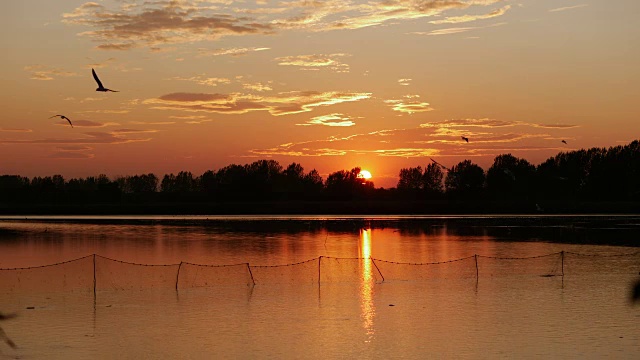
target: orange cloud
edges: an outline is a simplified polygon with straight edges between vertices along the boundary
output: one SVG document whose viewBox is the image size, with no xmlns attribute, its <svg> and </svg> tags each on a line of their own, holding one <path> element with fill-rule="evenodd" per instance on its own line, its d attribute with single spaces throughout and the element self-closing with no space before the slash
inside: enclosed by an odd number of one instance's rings
<svg viewBox="0 0 640 360">
<path fill-rule="evenodd" d="M 254 111 L 268 111 L 271 115 L 276 116 L 292 114 L 311 111 L 314 107 L 333 105 L 348 102 L 358 101 L 370 98 L 371 93 L 340 92 L 336 91 L 328 92 L 306 91 L 281 92 L 273 96 L 263 96 L 242 94 L 238 93 L 224 94 L 184 93 L 171 93 L 158 98 L 145 100 L 145 104 L 152 105 L 153 109 L 230 114 L 242 114 Z"/>
<path fill-rule="evenodd" d="M 77 74 L 72 72 L 68 72 L 57 68 L 53 68 L 43 65 L 32 65 L 28 66 L 24 66 L 24 70 L 31 73 L 30 79 L 48 81 L 53 80 L 57 77 L 62 77 L 77 76 Z"/>
<path fill-rule="evenodd" d="M 320 68 L 327 68 L 337 72 L 349 72 L 349 65 L 340 61 L 339 58 L 347 56 L 347 54 L 337 53 L 335 54 L 320 54 L 304 55 L 280 57 L 275 59 L 279 65 L 286 66 L 296 66 L 306 70 L 310 70 Z"/>
<path fill-rule="evenodd" d="M 347 127 L 354 126 L 355 122 L 352 121 L 350 117 L 344 115 L 339 113 L 332 113 L 334 114 L 323 115 L 315 117 L 306 123 L 302 124 L 295 124 L 301 126 L 322 125 L 336 127 Z"/>
<path fill-rule="evenodd" d="M 469 22 L 479 20 L 492 18 L 504 15 L 512 6 L 508 5 L 507 6 L 497 9 L 487 14 L 479 15 L 467 15 L 452 17 L 448 17 L 442 20 L 438 20 L 430 21 L 430 23 L 435 24 L 451 24 Z"/>
<path fill-rule="evenodd" d="M 150 138 L 138 139 L 125 138 L 117 134 L 106 132 L 85 132 L 86 137 L 82 138 L 58 139 L 54 138 L 25 140 L 0 140 L 0 143 L 7 144 L 72 144 L 76 145 L 83 144 L 81 145 L 90 144 L 120 144 L 136 142 L 142 142 L 151 140 Z"/>
</svg>

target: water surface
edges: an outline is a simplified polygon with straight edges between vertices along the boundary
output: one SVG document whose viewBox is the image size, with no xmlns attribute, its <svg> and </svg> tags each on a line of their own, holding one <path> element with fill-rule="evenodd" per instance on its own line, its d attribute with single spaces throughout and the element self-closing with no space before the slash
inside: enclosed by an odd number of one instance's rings
<svg viewBox="0 0 640 360">
<path fill-rule="evenodd" d="M 640 353 L 640 308 L 629 304 L 629 286 L 639 275 L 638 240 L 640 216 L 570 216 L 338 217 L 214 217 L 7 217 L 0 219 L 0 268 L 10 268 L 45 265 L 88 256 L 77 262 L 32 270 L 0 272 L 4 290 L 0 298 L 0 311 L 18 311 L 19 317 L 1 325 L 19 347 L 16 351 L 0 344 L 1 356 L 9 358 L 310 358 L 604 358 L 637 358 Z M 181 262 L 214 265 L 248 264 L 206 279 L 209 286 L 190 287 L 188 280 L 175 287 L 175 272 Z M 97 259 L 97 290 L 93 293 L 93 254 L 139 264 L 177 264 L 172 267 L 143 267 Z M 183 264 L 181 279 L 202 280 L 207 271 L 221 268 L 188 268 Z M 247 285 L 246 265 L 255 270 L 256 284 Z M 441 262 L 437 265 L 408 265 Z M 302 265 L 273 266 L 307 262 Z"/>
</svg>

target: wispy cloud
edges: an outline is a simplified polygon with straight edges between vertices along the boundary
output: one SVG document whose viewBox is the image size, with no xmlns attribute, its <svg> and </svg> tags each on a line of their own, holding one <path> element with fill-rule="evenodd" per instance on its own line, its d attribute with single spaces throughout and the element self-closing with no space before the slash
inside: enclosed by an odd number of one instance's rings
<svg viewBox="0 0 640 360">
<path fill-rule="evenodd" d="M 349 116 L 346 116 L 340 113 L 331 113 L 333 114 L 323 115 L 311 118 L 308 122 L 300 124 L 295 124 L 301 126 L 322 125 L 336 127 L 348 127 L 356 125 Z"/>
<path fill-rule="evenodd" d="M 413 79 L 407 78 L 401 78 L 403 79 L 399 79 L 398 82 L 399 85 L 408 86 L 412 80 Z"/>
<path fill-rule="evenodd" d="M 88 2 L 63 15 L 63 22 L 87 27 L 91 29 L 80 34 L 89 37 L 98 42 L 98 48 L 108 50 L 126 50 L 141 46 L 145 46 L 154 49 L 169 44 L 188 43 L 216 40 L 226 36 L 267 35 L 290 30 L 309 31 L 314 32 L 363 28 L 444 15 L 449 11 L 464 11 L 468 9 L 493 5 L 503 0 L 394 0 L 378 2 L 333 0 L 317 1 L 298 0 L 274 2 L 258 2 L 255 6 L 240 8 L 236 1 L 223 1 L 209 2 L 197 0 L 148 0 L 141 3 L 118 2 L 111 6 Z M 464 15 L 448 18 L 458 22 L 498 16 L 506 7 L 484 15 Z M 240 55 L 263 48 L 238 48 L 234 49 L 221 49 L 217 54 L 214 50 L 210 55 Z"/>
<path fill-rule="evenodd" d="M 8 128 L 0 127 L 0 132 L 16 132 L 23 133 L 32 132 L 32 130 L 31 129 L 21 128 Z"/>
<path fill-rule="evenodd" d="M 58 151 L 47 156 L 47 158 L 56 159 L 67 159 L 71 160 L 76 159 L 91 159 L 95 157 L 95 154 L 84 153 L 75 151 Z"/>
<path fill-rule="evenodd" d="M 242 85 L 244 89 L 260 92 L 269 91 L 273 90 L 270 84 L 271 82 L 270 80 L 270 82 L 266 84 L 258 82 L 259 83 L 243 83 Z"/>
<path fill-rule="evenodd" d="M 251 47 L 247 48 L 226 48 L 214 49 L 198 48 L 198 56 L 222 56 L 226 55 L 233 56 L 243 56 L 253 52 L 268 50 L 271 48 L 265 47 Z"/>
<path fill-rule="evenodd" d="M 152 138 L 127 138 L 118 134 L 107 132 L 84 132 L 85 137 L 79 138 L 71 138 L 67 139 L 59 138 L 32 139 L 14 140 L 0 139 L 0 143 L 7 144 L 72 144 L 76 145 L 83 144 L 81 145 L 98 144 L 121 144 L 128 143 L 149 141 Z"/>
<path fill-rule="evenodd" d="M 555 136 L 541 131 L 563 131 L 574 125 L 545 125 L 515 121 L 487 119 L 465 119 L 463 120 L 452 120 L 423 124 L 417 127 L 401 129 L 388 129 L 339 137 L 333 136 L 316 140 L 285 143 L 274 147 L 250 150 L 249 155 L 268 156 L 338 156 L 350 154 L 369 154 L 384 157 L 406 157 L 449 156 L 466 157 L 483 156 L 492 157 L 505 152 L 554 151 L 558 148 L 557 140 L 549 140 Z M 463 141 L 461 135 L 469 136 L 470 144 Z"/>
<path fill-rule="evenodd" d="M 478 20 L 488 19 L 498 17 L 503 15 L 511 8 L 510 4 L 501 8 L 495 10 L 487 14 L 477 15 L 467 15 L 451 17 L 448 17 L 444 19 L 430 21 L 430 23 L 435 24 L 452 24 L 470 22 Z"/>
<path fill-rule="evenodd" d="M 556 8 L 548 10 L 550 11 L 548 12 L 557 12 L 575 9 L 585 7 L 589 5 L 587 4 L 578 4 L 578 5 L 563 7 Z"/>
<path fill-rule="evenodd" d="M 76 119 L 72 120 L 74 127 L 80 127 L 99 128 L 111 126 L 116 126 L 120 124 L 113 122 L 108 122 L 104 123 L 87 120 L 74 120 Z M 56 124 L 58 125 L 65 126 L 69 126 L 68 122 L 64 121 L 57 122 Z"/>
<path fill-rule="evenodd" d="M 414 32 L 408 33 L 415 35 L 427 35 L 432 36 L 443 35 L 447 35 L 460 33 L 467 32 L 473 30 L 489 28 L 505 25 L 507 24 L 504 22 L 497 23 L 485 26 L 471 27 L 458 27 L 439 29 L 426 32 Z"/>
<path fill-rule="evenodd" d="M 272 96 L 263 96 L 248 94 L 233 93 L 229 94 L 185 93 L 171 93 L 158 98 L 145 100 L 144 103 L 155 109 L 228 114 L 242 114 L 254 111 L 268 111 L 271 115 L 278 116 L 311 111 L 316 107 L 335 105 L 342 103 L 370 99 L 371 93 L 345 92 L 334 91 L 330 92 L 304 91 L 295 91 L 293 92 L 282 92 Z"/>
<path fill-rule="evenodd" d="M 185 77 L 175 77 L 167 79 L 166 80 L 188 81 L 197 83 L 201 85 L 212 86 L 216 86 L 220 84 L 230 84 L 231 80 L 226 78 L 206 77 L 203 75 L 197 75 L 199 76 Z"/>
<path fill-rule="evenodd" d="M 428 104 L 430 103 L 411 100 L 412 99 L 420 97 L 416 95 L 405 96 L 405 99 L 400 100 L 392 99 L 383 101 L 390 106 L 392 110 L 403 113 L 411 114 L 419 112 L 425 112 L 432 111 L 435 109 Z"/>
<path fill-rule="evenodd" d="M 53 80 L 58 77 L 62 77 L 77 76 L 77 74 L 73 72 L 69 72 L 58 68 L 54 68 L 44 65 L 31 65 L 29 66 L 25 66 L 24 70 L 30 73 L 30 79 L 37 80 L 48 81 Z"/>
<path fill-rule="evenodd" d="M 326 68 L 336 72 L 349 72 L 349 65 L 340 61 L 340 58 L 350 56 L 342 53 L 336 53 L 334 54 L 318 54 L 302 55 L 281 57 L 275 58 L 279 65 L 284 66 L 297 66 L 304 70 L 316 70 L 322 68 Z"/>
<path fill-rule="evenodd" d="M 273 33 L 272 26 L 266 23 L 260 23 L 245 16 L 234 16 L 231 12 L 224 14 L 219 13 L 217 7 L 202 5 L 197 1 L 153 1 L 149 0 L 140 5 L 124 3 L 115 9 L 110 9 L 100 4 L 91 2 L 83 4 L 71 12 L 63 14 L 63 22 L 70 24 L 86 26 L 95 29 L 81 34 L 92 38 L 100 43 L 97 47 L 104 50 L 126 50 L 142 45 L 150 47 L 173 43 L 189 43 L 208 40 L 214 40 L 231 35 L 264 34 Z"/>
<path fill-rule="evenodd" d="M 570 124 L 545 124 L 531 123 L 520 121 L 509 121 L 486 118 L 476 119 L 469 118 L 467 119 L 453 119 L 436 122 L 425 123 L 420 125 L 421 128 L 445 128 L 468 127 L 491 128 L 509 127 L 518 126 L 526 126 L 538 128 L 561 129 L 568 129 L 578 127 L 578 125 Z"/>
</svg>

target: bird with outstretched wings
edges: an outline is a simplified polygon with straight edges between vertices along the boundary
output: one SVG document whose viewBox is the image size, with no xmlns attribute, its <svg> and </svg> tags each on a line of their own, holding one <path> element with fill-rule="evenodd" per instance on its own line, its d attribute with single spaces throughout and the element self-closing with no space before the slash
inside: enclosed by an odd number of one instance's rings
<svg viewBox="0 0 640 360">
<path fill-rule="evenodd" d="M 51 116 L 49 119 L 56 117 L 60 117 L 60 118 L 68 121 L 68 122 L 71 126 L 73 129 L 73 125 L 70 119 L 64 115 L 59 114 L 57 115 Z"/>
<path fill-rule="evenodd" d="M 92 74 L 94 79 L 97 83 L 98 85 L 98 89 L 97 87 L 96 91 L 105 92 L 120 92 L 118 91 L 109 89 L 104 87 L 102 83 L 98 77 L 94 69 L 92 67 Z"/>
</svg>

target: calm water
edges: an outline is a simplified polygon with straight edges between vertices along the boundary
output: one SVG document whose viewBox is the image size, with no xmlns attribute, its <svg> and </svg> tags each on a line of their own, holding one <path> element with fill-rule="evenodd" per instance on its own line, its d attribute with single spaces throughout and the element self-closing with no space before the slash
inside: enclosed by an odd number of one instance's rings
<svg viewBox="0 0 640 360">
<path fill-rule="evenodd" d="M 123 261 L 146 264 L 177 264 L 181 262 L 215 265 L 248 263 L 253 270 L 255 286 L 246 286 L 246 271 L 225 267 L 220 276 L 208 278 L 208 287 L 193 287 L 184 281 L 175 291 L 176 267 L 144 267 L 117 263 L 97 257 L 97 294 L 93 292 L 93 257 L 63 265 L 30 270 L 0 271 L 0 312 L 18 312 L 20 317 L 1 323 L 5 331 L 20 347 L 14 350 L 0 343 L 0 358 L 50 359 L 121 358 L 276 358 L 280 359 L 369 358 L 638 358 L 640 354 L 640 307 L 629 303 L 629 285 L 640 276 L 640 255 L 630 255 L 640 250 L 640 216 L 471 217 L 202 217 L 7 217 L 0 219 L 0 269 L 45 265 L 94 254 Z M 200 268 L 197 273 L 185 265 L 179 275 L 190 281 L 218 268 Z M 433 263 L 463 258 L 468 259 L 439 265 L 405 265 L 396 263 Z M 262 266 L 294 264 L 313 259 L 310 263 L 271 268 Z M 525 260 L 495 258 L 526 258 L 555 253 L 559 254 Z"/>
</svg>

